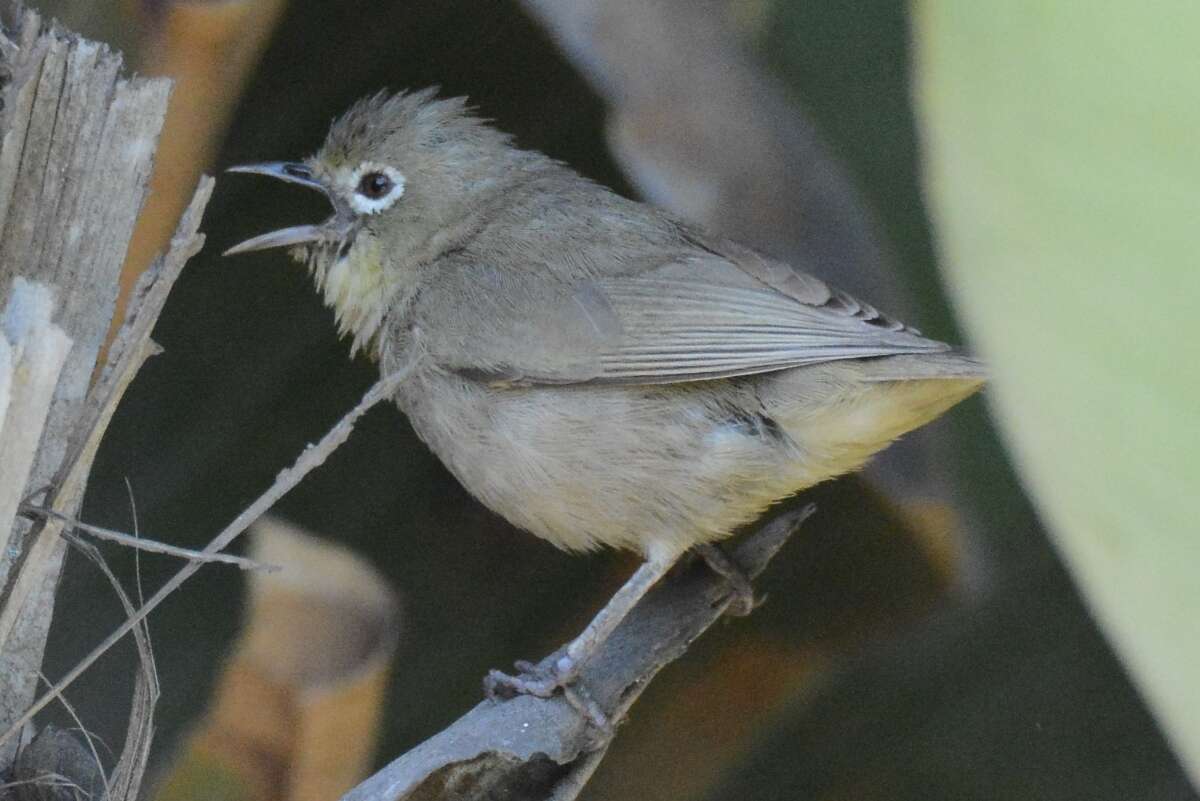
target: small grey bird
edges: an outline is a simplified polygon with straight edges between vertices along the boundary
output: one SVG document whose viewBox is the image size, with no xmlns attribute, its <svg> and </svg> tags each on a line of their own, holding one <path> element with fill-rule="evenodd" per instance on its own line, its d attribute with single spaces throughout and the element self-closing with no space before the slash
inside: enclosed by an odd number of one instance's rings
<svg viewBox="0 0 1200 801">
<path fill-rule="evenodd" d="M 264 234 L 229 249 L 230 254 L 286 245 L 308 268 L 354 352 L 365 349 L 386 373 L 411 368 L 395 399 L 418 433 L 468 490 L 510 522 L 567 550 L 582 550 L 604 545 L 637 550 L 647 561 L 557 661 L 553 675 L 492 676 L 499 685 L 544 696 L 569 683 L 587 657 L 655 581 L 687 550 L 716 542 L 796 491 L 858 468 L 874 453 L 978 390 L 984 379 L 983 366 L 805 273 L 601 187 L 541 153 L 524 150 L 468 110 L 463 99 L 438 100 L 428 91 L 375 96 L 359 103 L 334 124 L 321 151 L 304 161 L 235 167 L 320 190 L 334 207 L 328 220 Z M 705 557 L 747 591 L 715 549 L 707 546 Z"/>
</svg>

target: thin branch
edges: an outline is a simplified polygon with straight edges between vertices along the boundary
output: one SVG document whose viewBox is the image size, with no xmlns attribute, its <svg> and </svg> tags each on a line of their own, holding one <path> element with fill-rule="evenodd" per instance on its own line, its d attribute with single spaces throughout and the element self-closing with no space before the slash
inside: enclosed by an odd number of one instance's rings
<svg viewBox="0 0 1200 801">
<path fill-rule="evenodd" d="M 202 553 L 212 555 L 223 550 L 310 472 L 321 465 L 349 436 L 359 418 L 379 402 L 390 397 L 412 369 L 413 365 L 409 366 L 377 382 L 366 394 L 356 407 L 349 412 L 315 445 L 307 446 L 291 467 L 280 472 L 272 486 L 243 511 L 205 547 Z M 0 745 L 13 737 L 21 727 L 85 672 L 92 664 L 127 634 L 136 628 L 145 617 L 199 569 L 203 562 L 188 562 L 133 614 L 64 676 L 53 688 L 34 702 L 0 737 Z"/>
<path fill-rule="evenodd" d="M 136 801 L 140 796 L 141 784 L 144 778 L 155 731 L 154 723 L 156 707 L 160 694 L 160 683 L 147 620 L 143 620 L 134 631 L 140 669 L 135 684 L 122 754 L 113 770 L 111 783 L 115 790 L 115 798 L 111 790 L 109 801 Z M 100 567 L 108 576 L 128 615 L 136 609 L 105 563 Z M 140 551 L 134 550 L 134 568 L 138 605 L 144 604 L 140 556 Z M 129 496 L 134 536 L 140 536 L 140 527 L 132 488 L 126 476 L 125 483 Z"/>
<path fill-rule="evenodd" d="M 560 695 L 547 699 L 523 695 L 501 702 L 484 701 L 446 729 L 405 754 L 349 792 L 341 801 L 398 801 L 421 798 L 454 798 L 458 801 L 475 801 L 499 797 L 573 801 L 598 765 L 608 745 L 587 722 L 586 717 Z M 610 720 L 620 721 L 658 671 L 684 653 L 691 642 L 722 616 L 732 597 L 726 582 L 698 560 L 664 579 L 643 599 L 583 667 L 578 681 Z M 757 576 L 815 507 L 811 505 L 783 512 L 741 541 L 731 557 L 749 576 Z M 544 659 L 541 667 L 548 667 L 558 653 Z"/>
<path fill-rule="evenodd" d="M 25 503 L 19 508 L 23 514 L 56 520 L 67 524 L 69 527 L 101 539 L 114 542 L 137 550 L 174 556 L 197 562 L 232 564 L 244 570 L 271 572 L 279 570 L 279 566 L 262 563 L 248 558 L 230 554 L 220 553 L 212 554 L 171 545 L 161 542 L 89 524 L 53 510 Z"/>
<path fill-rule="evenodd" d="M 134 536 L 140 539 L 141 536 L 137 508 L 134 493 L 129 478 L 125 475 L 124 480 L 130 505 L 131 519 Z M 134 570 L 138 604 L 142 605 L 145 601 L 140 560 L 140 552 L 135 549 L 134 554 Z"/>
</svg>

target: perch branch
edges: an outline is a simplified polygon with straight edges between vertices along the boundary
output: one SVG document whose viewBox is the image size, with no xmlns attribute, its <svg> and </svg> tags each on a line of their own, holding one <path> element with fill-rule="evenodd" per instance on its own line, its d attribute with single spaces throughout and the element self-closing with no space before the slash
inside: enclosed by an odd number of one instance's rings
<svg viewBox="0 0 1200 801">
<path fill-rule="evenodd" d="M 403 801 L 407 799 L 451 798 L 462 801 L 500 797 L 570 801 L 575 798 L 597 766 L 606 747 L 583 714 L 560 696 L 546 699 L 523 695 L 501 702 L 484 701 L 447 728 L 391 763 L 343 797 L 342 801 Z M 609 720 L 620 720 L 659 670 L 682 655 L 690 644 L 720 617 L 731 599 L 726 583 L 697 560 L 676 574 L 669 575 L 642 600 L 583 667 L 579 680 Z M 758 576 L 796 528 L 815 510 L 811 505 L 780 514 L 740 542 L 732 556 L 748 575 Z M 553 655 L 542 661 L 546 668 Z"/>
</svg>

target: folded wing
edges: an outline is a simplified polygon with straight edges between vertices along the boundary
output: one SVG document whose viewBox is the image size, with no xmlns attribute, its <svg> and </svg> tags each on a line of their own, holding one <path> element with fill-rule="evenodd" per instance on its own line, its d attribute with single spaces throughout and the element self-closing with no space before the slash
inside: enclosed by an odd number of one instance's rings
<svg viewBox="0 0 1200 801">
<path fill-rule="evenodd" d="M 597 281 L 622 328 L 619 341 L 601 351 L 599 381 L 660 383 L 709 379 L 760 373 L 838 360 L 948 350 L 946 345 L 925 338 L 880 316 L 860 317 L 866 306 L 848 304 L 837 294 L 821 305 L 803 303 L 772 289 L 643 278 L 619 278 Z"/>
<path fill-rule="evenodd" d="M 762 276 L 718 254 L 678 260 L 631 276 L 607 276 L 567 285 L 529 271 L 504 271 L 469 263 L 445 266 L 422 293 L 428 308 L 458 308 L 461 312 L 426 326 L 425 348 L 440 364 L 473 378 L 504 384 L 561 384 L 584 383 L 662 384 L 750 375 L 837 360 L 945 351 L 949 346 L 929 339 L 799 271 L 769 273 L 777 263 L 761 260 Z"/>
</svg>

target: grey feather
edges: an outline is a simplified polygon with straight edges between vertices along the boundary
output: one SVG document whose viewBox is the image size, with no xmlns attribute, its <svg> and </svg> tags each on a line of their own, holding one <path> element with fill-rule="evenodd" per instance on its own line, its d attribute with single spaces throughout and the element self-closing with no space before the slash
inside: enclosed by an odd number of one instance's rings
<svg viewBox="0 0 1200 801">
<path fill-rule="evenodd" d="M 473 309 L 473 314 L 446 318 L 424 336 L 434 360 L 467 376 L 498 384 L 639 383 L 674 383 L 757 374 L 838 360 L 945 351 L 948 347 L 900 326 L 877 324 L 869 306 L 845 301 L 816 280 L 798 285 L 808 303 L 754 281 L 717 284 L 684 279 L 689 271 L 711 280 L 722 273 L 732 279 L 738 272 L 732 263 L 706 256 L 690 260 L 679 278 L 656 277 L 680 273 L 678 261 L 634 276 L 605 277 L 571 283 L 547 278 L 533 270 L 495 269 L 463 258 L 452 264 L 443 264 L 422 291 L 422 302 L 442 309 L 452 296 L 457 307 Z"/>
<path fill-rule="evenodd" d="M 857 315 L 860 308 L 807 304 L 773 290 L 640 278 L 617 278 L 598 281 L 623 328 L 618 346 L 602 351 L 600 380 L 661 383 L 749 375 L 845 359 L 943 351 L 948 347 L 905 330 L 874 325 Z"/>
<path fill-rule="evenodd" d="M 473 494 L 515 524 L 565 548 L 632 547 L 657 560 L 672 558 L 697 543 L 718 540 L 796 490 L 860 467 L 873 453 L 976 391 L 984 378 L 983 366 L 802 271 L 610 192 L 540 154 L 513 148 L 510 139 L 465 111 L 462 103 L 413 94 L 371 99 L 334 126 L 325 148 L 298 168 L 332 198 L 334 213 L 294 255 L 311 265 L 326 301 L 358 343 L 367 343 L 385 372 L 413 369 L 395 397 L 421 437 Z M 371 213 L 354 213 L 359 174 L 383 165 L 405 176 L 403 192 L 393 204 Z"/>
</svg>

